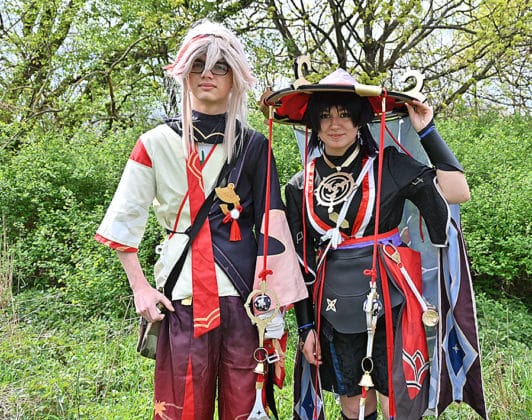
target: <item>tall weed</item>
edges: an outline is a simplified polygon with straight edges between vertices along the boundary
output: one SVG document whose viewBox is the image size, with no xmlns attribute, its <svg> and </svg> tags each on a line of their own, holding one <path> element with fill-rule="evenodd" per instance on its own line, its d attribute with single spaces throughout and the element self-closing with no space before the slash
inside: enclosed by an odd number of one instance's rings
<svg viewBox="0 0 532 420">
<path fill-rule="evenodd" d="M 7 235 L 3 216 L 0 220 L 1 231 L 0 234 L 0 310 L 7 308 L 10 304 L 12 300 L 13 278 L 13 255 L 12 251 L 8 246 Z"/>
</svg>

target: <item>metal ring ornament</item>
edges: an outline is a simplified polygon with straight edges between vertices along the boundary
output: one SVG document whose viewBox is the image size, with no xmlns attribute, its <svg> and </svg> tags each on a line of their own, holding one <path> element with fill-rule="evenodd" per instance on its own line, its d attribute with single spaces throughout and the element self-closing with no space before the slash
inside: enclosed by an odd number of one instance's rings
<svg viewBox="0 0 532 420">
<path fill-rule="evenodd" d="M 254 350 L 253 355 L 254 360 L 259 363 L 262 363 L 268 360 L 268 356 L 267 349 L 263 347 L 259 347 Z M 262 359 L 260 359 L 258 353 L 261 351 L 265 352 L 264 353 L 264 358 Z"/>
<path fill-rule="evenodd" d="M 370 373 L 373 371 L 374 365 L 373 361 L 371 357 L 365 356 L 361 361 L 361 366 L 362 370 L 366 373 Z M 369 369 L 365 369 L 365 362 L 368 362 L 369 364 Z"/>
<path fill-rule="evenodd" d="M 254 289 L 248 296 L 245 303 L 245 308 L 248 316 L 253 324 L 257 324 L 258 320 L 267 324 L 274 319 L 279 311 L 280 306 L 278 298 L 275 292 L 266 289 L 266 282 L 262 280 L 260 289 Z M 261 318 L 253 313 L 251 307 L 251 303 L 253 298 L 258 295 L 263 295 L 269 298 L 272 303 L 273 301 L 273 309 L 271 315 L 265 318 Z"/>
</svg>

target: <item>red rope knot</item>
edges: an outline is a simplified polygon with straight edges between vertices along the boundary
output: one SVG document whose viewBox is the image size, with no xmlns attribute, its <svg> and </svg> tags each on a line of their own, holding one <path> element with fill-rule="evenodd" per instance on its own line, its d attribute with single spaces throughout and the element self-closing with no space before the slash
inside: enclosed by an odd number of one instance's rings
<svg viewBox="0 0 532 420">
<path fill-rule="evenodd" d="M 265 281 L 267 276 L 273 274 L 273 271 L 269 269 L 263 269 L 258 275 L 259 278 Z"/>
<path fill-rule="evenodd" d="M 226 213 L 223 222 L 225 224 L 231 222 L 230 235 L 230 241 L 241 241 L 241 233 L 239 225 L 237 221 L 242 213 L 243 208 L 241 205 L 237 205 L 231 210 Z"/>
</svg>

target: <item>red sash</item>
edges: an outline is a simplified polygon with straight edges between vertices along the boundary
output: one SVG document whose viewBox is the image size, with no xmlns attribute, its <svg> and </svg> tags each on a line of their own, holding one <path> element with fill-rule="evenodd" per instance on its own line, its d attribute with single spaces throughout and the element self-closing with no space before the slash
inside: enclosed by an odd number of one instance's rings
<svg viewBox="0 0 532 420">
<path fill-rule="evenodd" d="M 388 281 L 390 277 L 401 290 L 405 298 L 405 303 L 396 330 L 394 341 L 394 351 L 391 347 L 388 354 L 389 362 L 393 359 L 393 368 L 394 374 L 389 376 L 390 382 L 390 395 L 396 396 L 391 398 L 398 412 L 412 412 L 412 418 L 420 418 L 427 406 L 429 379 L 429 356 L 425 328 L 422 321 L 422 308 L 411 289 L 400 268 L 404 267 L 417 289 L 421 294 L 422 286 L 421 257 L 420 253 L 407 247 L 396 247 L 402 261 L 398 264 L 394 261 L 381 249 L 380 268 L 383 291 L 385 295 L 385 307 L 389 305 L 386 301 L 386 296 L 388 288 Z M 391 333 L 387 323 L 387 336 Z"/>
<path fill-rule="evenodd" d="M 203 334 L 218 327 L 220 323 L 220 314 L 217 281 L 214 263 L 210 225 L 207 217 L 191 246 L 192 258 L 192 279 L 193 301 L 194 331 L 194 337 L 197 338 Z M 205 199 L 205 194 L 200 162 L 197 151 L 193 150 L 187 162 L 186 168 L 188 185 L 191 222 L 193 223 Z"/>
</svg>

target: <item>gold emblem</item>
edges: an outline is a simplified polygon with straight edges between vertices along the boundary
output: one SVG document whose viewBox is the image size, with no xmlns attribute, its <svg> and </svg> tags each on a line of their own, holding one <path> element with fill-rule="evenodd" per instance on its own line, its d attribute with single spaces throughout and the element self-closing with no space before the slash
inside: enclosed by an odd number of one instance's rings
<svg viewBox="0 0 532 420">
<path fill-rule="evenodd" d="M 336 224 L 338 220 L 339 214 L 335 212 L 333 212 L 329 214 L 329 219 Z M 349 227 L 349 223 L 348 221 L 344 219 L 340 225 L 340 228 L 344 229 L 348 229 Z"/>
<path fill-rule="evenodd" d="M 345 202 L 356 188 L 356 184 L 351 174 L 346 172 L 334 172 L 323 179 L 316 189 L 315 192 L 317 203 L 328 208 L 328 213 L 332 213 L 335 205 Z"/>
<path fill-rule="evenodd" d="M 219 187 L 215 188 L 215 192 L 217 196 L 223 203 L 220 207 L 224 215 L 226 215 L 236 209 L 240 206 L 240 199 L 239 195 L 235 192 L 234 187 L 235 187 L 233 183 L 229 183 L 226 187 Z M 232 205 L 232 210 L 229 209 L 229 205 Z M 234 217 L 232 218 L 236 219 L 239 217 Z"/>
</svg>

